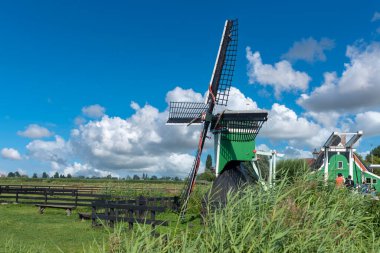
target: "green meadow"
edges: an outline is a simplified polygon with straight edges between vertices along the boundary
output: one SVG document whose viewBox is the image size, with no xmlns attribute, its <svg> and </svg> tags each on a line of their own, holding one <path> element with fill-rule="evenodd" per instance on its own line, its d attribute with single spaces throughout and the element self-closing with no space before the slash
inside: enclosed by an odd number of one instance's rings
<svg viewBox="0 0 380 253">
<path fill-rule="evenodd" d="M 279 176 L 274 187 L 265 190 L 260 184 L 247 187 L 238 193 L 231 193 L 226 207 L 218 210 L 210 210 L 202 223 L 199 215 L 201 199 L 204 193 L 200 188 L 192 197 L 189 211 L 184 222 L 179 222 L 176 214 L 170 213 L 161 214 L 158 218 L 170 220 L 170 227 L 157 227 L 153 237 L 151 227 L 147 225 L 138 225 L 131 231 L 127 229 L 125 224 L 119 224 L 113 229 L 105 227 L 92 228 L 89 221 L 80 221 L 75 214 L 70 217 L 65 216 L 64 210 L 47 209 L 44 215 L 37 214 L 37 208 L 33 206 L 10 204 L 0 206 L 0 225 L 1 229 L 0 240 L 1 247 L 4 252 L 380 252 L 380 202 L 363 195 L 343 189 L 336 189 L 333 185 L 327 184 L 316 175 L 306 172 L 306 165 L 297 161 L 291 161 L 279 165 Z"/>
</svg>

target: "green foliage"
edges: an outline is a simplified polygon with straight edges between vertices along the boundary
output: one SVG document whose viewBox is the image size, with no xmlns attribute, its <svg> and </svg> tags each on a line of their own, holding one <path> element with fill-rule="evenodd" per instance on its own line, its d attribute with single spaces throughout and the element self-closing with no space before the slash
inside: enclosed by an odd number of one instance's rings
<svg viewBox="0 0 380 253">
<path fill-rule="evenodd" d="M 48 174 L 45 172 L 42 173 L 42 178 L 48 178 Z"/>
<path fill-rule="evenodd" d="M 37 173 L 33 173 L 32 179 L 33 178 L 38 178 Z"/>
<path fill-rule="evenodd" d="M 59 174 L 60 173 L 56 172 L 53 177 L 54 178 L 59 178 Z"/>
<path fill-rule="evenodd" d="M 205 172 L 198 175 L 197 178 L 199 180 L 203 180 L 211 182 L 215 180 L 216 177 L 215 174 L 210 171 L 205 171 Z"/>
<path fill-rule="evenodd" d="M 379 208 L 379 203 L 344 189 L 338 189 L 326 185 L 323 181 L 316 177 L 296 173 L 284 172 L 283 175 L 294 175 L 290 181 L 288 177 L 277 183 L 276 187 L 264 191 L 259 186 L 247 187 L 242 194 L 230 195 L 228 203 L 226 207 L 215 212 L 210 212 L 206 218 L 204 228 L 195 230 L 190 226 L 185 230 L 178 229 L 178 225 L 173 229 L 156 237 L 149 236 L 151 230 L 147 227 L 140 226 L 130 234 L 122 233 L 120 229 L 110 233 L 108 242 L 104 245 L 94 244 L 89 252 L 106 252 L 106 248 L 114 252 L 377 252 L 380 246 L 379 234 L 378 212 L 369 210 L 372 204 Z"/>
<path fill-rule="evenodd" d="M 212 158 L 210 154 L 208 154 L 206 159 L 205 172 L 211 172 L 212 166 Z"/>
<path fill-rule="evenodd" d="M 307 163 L 304 159 L 289 159 L 285 160 L 282 160 L 277 163 L 276 170 L 276 177 L 277 179 L 281 179 L 286 178 L 291 182 L 296 178 L 310 171 L 310 169 Z"/>
<path fill-rule="evenodd" d="M 366 163 L 370 164 L 374 163 L 372 164 L 380 164 L 380 146 L 378 146 L 372 150 L 371 151 L 366 157 L 365 159 Z"/>
</svg>

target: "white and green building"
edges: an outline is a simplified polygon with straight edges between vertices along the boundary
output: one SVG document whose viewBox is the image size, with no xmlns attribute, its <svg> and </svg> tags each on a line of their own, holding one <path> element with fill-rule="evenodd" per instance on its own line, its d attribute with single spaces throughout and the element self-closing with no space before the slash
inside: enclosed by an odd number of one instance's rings
<svg viewBox="0 0 380 253">
<path fill-rule="evenodd" d="M 363 134 L 362 130 L 355 133 L 345 133 L 333 132 L 321 149 L 317 154 L 316 160 L 314 164 L 314 168 L 324 175 L 324 179 L 327 181 L 334 181 L 340 172 L 346 179 L 350 174 L 355 184 L 355 185 L 362 184 L 363 182 L 374 187 L 378 193 L 380 190 L 380 176 L 370 172 L 370 170 L 359 157 L 355 152 L 354 144 L 360 139 Z"/>
</svg>

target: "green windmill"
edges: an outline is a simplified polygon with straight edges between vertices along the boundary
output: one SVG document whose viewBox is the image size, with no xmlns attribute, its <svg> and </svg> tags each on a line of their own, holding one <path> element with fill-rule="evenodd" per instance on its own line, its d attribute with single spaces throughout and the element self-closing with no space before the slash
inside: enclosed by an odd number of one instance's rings
<svg viewBox="0 0 380 253">
<path fill-rule="evenodd" d="M 192 102 L 170 102 L 169 117 L 167 124 L 199 124 L 203 125 L 200 135 L 195 159 L 188 178 L 180 198 L 181 210 L 181 214 L 185 213 L 190 195 L 194 187 L 197 173 L 199 168 L 201 156 L 207 134 L 209 130 L 214 134 L 215 146 L 216 173 L 217 177 L 216 183 L 221 184 L 226 183 L 221 187 L 225 190 L 235 183 L 234 182 L 243 178 L 241 167 L 243 162 L 251 162 L 255 157 L 255 139 L 262 125 L 267 119 L 267 112 L 259 110 L 233 111 L 227 109 L 228 101 L 236 59 L 237 52 L 238 32 L 238 24 L 237 20 L 226 20 L 223 32 L 222 37 L 208 91 L 206 103 Z M 224 107 L 224 110 L 216 114 L 214 110 L 216 106 Z"/>
</svg>

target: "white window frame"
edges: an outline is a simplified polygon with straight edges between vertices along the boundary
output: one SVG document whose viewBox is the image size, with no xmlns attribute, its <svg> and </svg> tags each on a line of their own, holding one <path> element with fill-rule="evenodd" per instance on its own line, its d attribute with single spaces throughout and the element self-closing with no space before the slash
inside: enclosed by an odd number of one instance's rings
<svg viewBox="0 0 380 253">
<path fill-rule="evenodd" d="M 337 167 L 337 169 L 342 170 L 343 168 L 343 161 L 338 161 L 337 164 L 338 162 Z M 341 165 L 341 166 L 338 165 L 342 164 Z"/>
</svg>

